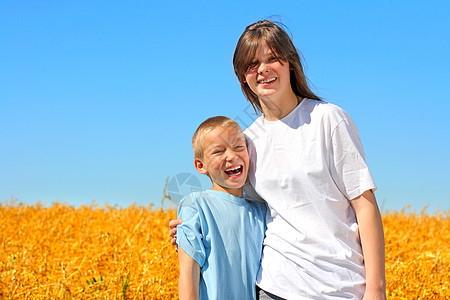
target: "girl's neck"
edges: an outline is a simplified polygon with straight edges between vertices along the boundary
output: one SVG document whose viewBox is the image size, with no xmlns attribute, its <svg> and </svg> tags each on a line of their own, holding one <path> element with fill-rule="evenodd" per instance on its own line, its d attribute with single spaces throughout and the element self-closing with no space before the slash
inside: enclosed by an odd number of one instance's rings
<svg viewBox="0 0 450 300">
<path fill-rule="evenodd" d="M 285 98 L 276 100 L 272 99 L 269 100 L 261 99 L 260 100 L 261 107 L 263 111 L 264 119 L 268 121 L 274 121 L 279 120 L 283 118 L 287 115 L 302 101 L 302 97 L 298 97 L 293 93 Z"/>
</svg>

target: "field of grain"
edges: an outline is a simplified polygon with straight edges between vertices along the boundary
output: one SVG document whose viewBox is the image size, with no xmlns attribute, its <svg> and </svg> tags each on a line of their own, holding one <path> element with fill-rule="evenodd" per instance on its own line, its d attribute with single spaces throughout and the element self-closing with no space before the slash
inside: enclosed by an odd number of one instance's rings
<svg viewBox="0 0 450 300">
<path fill-rule="evenodd" d="M 21 204 L 14 201 L 0 202 L 0 299 L 139 299 L 177 299 L 177 254 L 169 243 L 168 221 L 176 217 L 176 211 L 155 209 L 151 207 L 134 206 L 123 208 L 109 206 L 99 207 L 95 205 L 75 207 L 56 203 L 49 207 Z M 448 212 L 432 214 L 402 212 L 387 212 L 383 217 L 386 240 L 386 260 L 387 288 L 389 299 L 445 299 L 450 297 L 449 284 L 450 259 L 448 250 L 450 245 Z"/>
</svg>

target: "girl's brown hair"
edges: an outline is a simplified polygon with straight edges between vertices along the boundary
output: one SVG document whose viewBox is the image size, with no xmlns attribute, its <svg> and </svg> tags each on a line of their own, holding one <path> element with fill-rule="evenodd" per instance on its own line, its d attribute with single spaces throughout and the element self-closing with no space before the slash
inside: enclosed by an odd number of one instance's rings
<svg viewBox="0 0 450 300">
<path fill-rule="evenodd" d="M 233 60 L 234 70 L 241 85 L 241 88 L 246 98 L 252 105 L 256 112 L 262 112 L 262 108 L 259 100 L 257 96 L 244 81 L 246 73 L 254 59 L 256 52 L 262 41 L 266 42 L 271 51 L 279 60 L 288 62 L 290 69 L 290 78 L 292 90 L 299 97 L 320 100 L 309 88 L 307 84 L 307 80 L 304 74 L 300 57 L 288 34 L 279 26 L 272 21 L 264 20 L 250 25 L 245 29 L 238 42 L 235 50 Z"/>
</svg>

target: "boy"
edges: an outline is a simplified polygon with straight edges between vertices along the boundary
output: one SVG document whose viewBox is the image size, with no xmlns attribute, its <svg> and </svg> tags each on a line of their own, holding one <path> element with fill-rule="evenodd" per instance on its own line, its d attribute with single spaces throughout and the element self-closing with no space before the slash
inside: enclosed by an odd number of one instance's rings
<svg viewBox="0 0 450 300">
<path fill-rule="evenodd" d="M 266 207 L 264 203 L 253 201 L 246 201 L 243 197 L 243 186 L 246 181 L 249 163 L 246 141 L 241 129 L 236 122 L 226 117 L 218 116 L 206 120 L 197 129 L 192 140 L 195 167 L 199 173 L 205 174 L 211 179 L 213 186 L 209 191 L 190 193 L 179 203 L 178 218 L 183 220 L 177 231 L 177 239 L 180 270 L 179 283 L 179 299 L 256 299 L 255 282 L 260 261 L 264 236 Z"/>
</svg>

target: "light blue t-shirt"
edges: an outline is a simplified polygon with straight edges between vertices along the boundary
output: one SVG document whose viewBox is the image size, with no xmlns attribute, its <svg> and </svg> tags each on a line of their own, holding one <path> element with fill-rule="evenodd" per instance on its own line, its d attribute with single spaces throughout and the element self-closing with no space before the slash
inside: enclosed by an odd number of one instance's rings
<svg viewBox="0 0 450 300">
<path fill-rule="evenodd" d="M 195 192 L 188 195 L 180 202 L 178 210 L 178 218 L 182 218 L 182 224 L 177 227 L 177 244 L 191 257 L 199 264 L 201 273 L 200 278 L 199 299 L 256 299 L 255 287 L 256 277 L 260 264 L 265 228 L 266 205 L 262 202 L 250 201 L 219 191 L 210 190 L 202 192 Z"/>
</svg>

